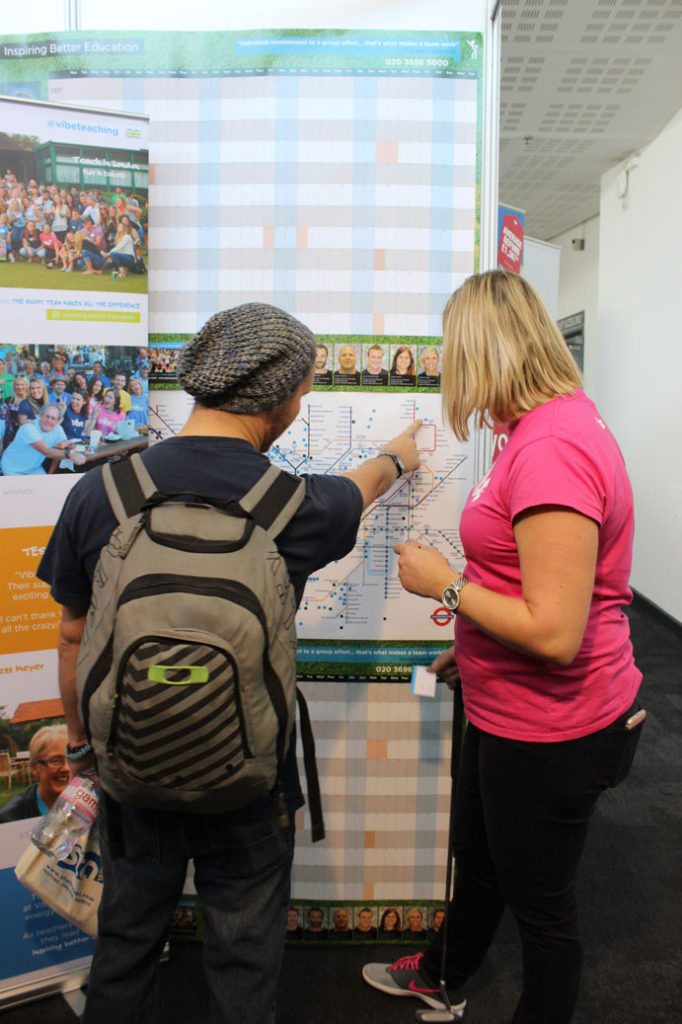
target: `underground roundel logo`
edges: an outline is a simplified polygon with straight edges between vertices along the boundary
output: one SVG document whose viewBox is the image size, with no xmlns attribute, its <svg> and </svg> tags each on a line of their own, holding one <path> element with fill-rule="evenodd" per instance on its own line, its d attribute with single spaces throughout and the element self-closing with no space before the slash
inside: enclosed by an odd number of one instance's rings
<svg viewBox="0 0 682 1024">
<path fill-rule="evenodd" d="M 435 625 L 443 627 L 448 625 L 454 620 L 454 613 L 450 610 L 442 606 L 440 606 L 434 610 L 430 617 Z"/>
</svg>

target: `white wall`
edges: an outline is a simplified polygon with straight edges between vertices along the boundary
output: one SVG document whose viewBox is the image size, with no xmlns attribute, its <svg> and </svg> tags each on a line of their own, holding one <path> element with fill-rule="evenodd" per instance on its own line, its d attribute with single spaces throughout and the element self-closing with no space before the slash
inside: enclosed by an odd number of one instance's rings
<svg viewBox="0 0 682 1024">
<path fill-rule="evenodd" d="M 561 249 L 557 319 L 585 311 L 584 383 L 586 392 L 592 397 L 596 396 L 597 382 L 597 352 L 599 343 L 597 321 L 599 274 L 599 217 L 595 217 L 555 237 L 551 241 Z M 572 239 L 583 239 L 586 247 L 581 251 L 573 250 Z"/>
<path fill-rule="evenodd" d="M 521 274 L 539 293 L 552 316 L 558 319 L 558 301 L 560 266 L 560 250 L 556 245 L 526 236 L 524 242 L 523 263 Z"/>
<path fill-rule="evenodd" d="M 678 621 L 682 621 L 682 285 L 680 253 L 682 249 L 682 109 L 653 142 L 637 156 L 637 165 L 629 174 L 629 190 L 626 200 L 617 196 L 618 176 L 624 164 L 602 176 L 600 216 L 597 375 L 596 401 L 623 449 L 635 491 L 636 533 L 632 586 Z"/>
</svg>

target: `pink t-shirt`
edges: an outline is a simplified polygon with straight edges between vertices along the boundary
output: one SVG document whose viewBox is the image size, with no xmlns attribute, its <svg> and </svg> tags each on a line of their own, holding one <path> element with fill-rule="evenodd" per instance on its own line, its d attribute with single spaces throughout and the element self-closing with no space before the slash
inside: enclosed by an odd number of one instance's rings
<svg viewBox="0 0 682 1024">
<path fill-rule="evenodd" d="M 560 667 L 510 650 L 461 617 L 456 622 L 456 648 L 467 718 L 479 728 L 494 735 L 532 742 L 548 742 L 575 739 L 604 728 L 631 706 L 642 678 L 634 662 L 628 622 L 621 608 L 633 599 L 628 583 L 631 565 L 634 520 L 632 491 L 620 449 L 591 400 L 579 389 L 573 395 L 556 398 L 525 415 L 510 428 L 510 440 L 483 479 L 473 488 L 462 514 L 460 532 L 467 561 L 465 573 L 470 580 L 496 592 L 520 598 L 522 594 L 520 568 L 512 524 L 517 514 L 539 505 L 556 505 L 572 509 L 596 521 L 600 527 L 594 591 L 587 625 L 581 649 L 570 667 Z"/>
<path fill-rule="evenodd" d="M 105 435 L 116 431 L 118 424 L 125 419 L 125 415 L 122 411 L 116 412 L 102 407 L 99 408 L 95 424 L 95 428 L 101 431 Z"/>
</svg>

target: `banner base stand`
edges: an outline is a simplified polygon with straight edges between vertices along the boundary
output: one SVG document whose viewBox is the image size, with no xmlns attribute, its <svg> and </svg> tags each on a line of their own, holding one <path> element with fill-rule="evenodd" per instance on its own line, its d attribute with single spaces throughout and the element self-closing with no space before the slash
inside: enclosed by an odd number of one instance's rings
<svg viewBox="0 0 682 1024">
<path fill-rule="evenodd" d="M 81 988 L 62 992 L 63 998 L 78 1019 L 82 1016 L 85 1007 L 86 997 L 85 993 Z"/>
<path fill-rule="evenodd" d="M 90 971 L 91 956 L 74 963 L 72 969 L 55 968 L 54 972 L 38 977 L 27 978 L 21 984 L 0 989 L 0 1010 L 24 1004 L 52 996 L 62 994 L 71 1007 L 76 1011 L 70 997 L 82 997 L 84 1005 L 85 996 L 81 990 L 87 983 Z"/>
</svg>

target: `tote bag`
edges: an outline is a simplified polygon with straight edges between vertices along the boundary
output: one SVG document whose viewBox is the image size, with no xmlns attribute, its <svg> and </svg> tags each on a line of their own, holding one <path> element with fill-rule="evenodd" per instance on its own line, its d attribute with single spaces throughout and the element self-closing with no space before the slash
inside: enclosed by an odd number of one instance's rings
<svg viewBox="0 0 682 1024">
<path fill-rule="evenodd" d="M 102 872 L 100 851 L 96 822 L 81 842 L 77 843 L 70 856 L 58 861 L 42 852 L 31 842 L 15 866 L 15 874 L 19 882 L 40 898 L 44 903 L 62 917 L 91 936 L 97 936 L 97 915 L 102 893 Z"/>
</svg>

